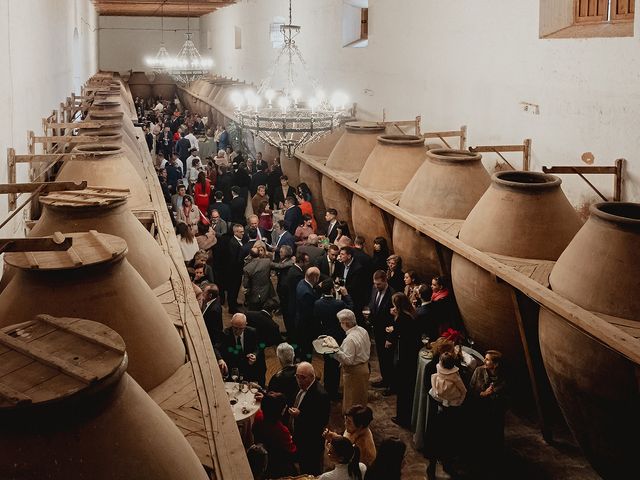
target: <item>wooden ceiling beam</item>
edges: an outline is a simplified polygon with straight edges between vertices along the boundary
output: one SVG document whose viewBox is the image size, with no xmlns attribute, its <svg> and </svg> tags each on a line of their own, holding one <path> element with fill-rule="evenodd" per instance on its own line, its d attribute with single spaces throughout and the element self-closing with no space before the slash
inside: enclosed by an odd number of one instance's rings
<svg viewBox="0 0 640 480">
<path fill-rule="evenodd" d="M 158 17 L 162 16 L 167 17 L 198 17 L 212 12 L 219 8 L 235 3 L 236 0 L 188 0 L 172 0 L 164 2 L 156 0 L 93 0 L 98 14 L 102 16 L 154 16 Z"/>
</svg>

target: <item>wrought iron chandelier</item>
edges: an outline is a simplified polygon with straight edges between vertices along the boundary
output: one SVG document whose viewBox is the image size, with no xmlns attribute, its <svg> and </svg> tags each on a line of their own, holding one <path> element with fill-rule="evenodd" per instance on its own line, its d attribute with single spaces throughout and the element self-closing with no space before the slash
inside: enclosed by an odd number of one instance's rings
<svg viewBox="0 0 640 480">
<path fill-rule="evenodd" d="M 210 70 L 213 65 L 213 60 L 209 58 L 202 58 L 192 39 L 192 34 L 190 31 L 189 2 L 187 2 L 188 11 L 187 14 L 187 31 L 185 34 L 186 39 L 177 55 L 173 57 L 169 54 L 164 46 L 163 15 L 161 22 L 162 40 L 160 48 L 155 57 L 146 59 L 146 63 L 153 68 L 154 73 L 168 74 L 177 82 L 181 84 L 188 84 L 209 74 Z"/>
<path fill-rule="evenodd" d="M 236 107 L 235 116 L 241 128 L 249 130 L 268 143 L 283 150 L 288 157 L 292 157 L 297 149 L 309 143 L 316 141 L 339 126 L 341 118 L 347 113 L 345 109 L 347 98 L 344 94 L 336 93 L 329 98 L 324 94 L 317 81 L 309 75 L 305 61 L 294 39 L 299 34 L 301 27 L 293 24 L 291 0 L 289 0 L 289 23 L 280 26 L 280 30 L 283 36 L 283 45 L 267 78 L 262 80 L 257 90 L 236 91 L 232 97 Z M 302 88 L 296 82 L 296 61 L 303 72 L 313 93 L 307 100 L 303 99 Z M 273 85 L 280 70 L 284 70 L 284 85 L 276 89 Z"/>
</svg>

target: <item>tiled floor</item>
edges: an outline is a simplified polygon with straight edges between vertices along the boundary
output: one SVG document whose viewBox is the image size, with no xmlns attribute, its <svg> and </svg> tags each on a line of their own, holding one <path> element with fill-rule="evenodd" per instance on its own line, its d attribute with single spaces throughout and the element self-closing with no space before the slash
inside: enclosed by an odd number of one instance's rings
<svg viewBox="0 0 640 480">
<path fill-rule="evenodd" d="M 509 412 L 506 419 L 505 442 L 506 450 L 501 468 L 502 472 L 500 478 L 531 480 L 561 479 L 566 480 L 594 480 L 600 478 L 589 465 L 564 425 L 558 425 L 554 427 L 555 446 L 551 446 L 545 443 L 534 422 Z M 376 443 L 389 436 L 397 436 L 406 443 L 407 449 L 402 478 L 406 480 L 422 480 L 426 478 L 425 472 L 428 461 L 414 448 L 412 439 L 413 433 L 397 426 L 390 420 L 395 414 L 395 396 L 383 397 L 380 390 L 370 389 L 369 406 L 374 410 L 374 420 L 371 427 Z M 335 431 L 342 431 L 344 427 L 340 402 L 334 402 L 329 427 Z M 267 366 L 267 379 L 280 368 L 275 355 L 275 347 L 271 347 L 266 350 Z M 320 355 L 315 355 L 313 361 L 317 376 L 322 377 L 323 363 Z M 490 478 L 486 475 L 466 475 L 461 472 L 456 478 L 463 480 L 477 479 L 482 480 Z M 376 357 L 372 357 L 372 378 L 376 377 L 378 366 Z M 436 472 L 439 479 L 451 478 L 441 470 L 440 464 Z M 461 438 L 466 441 L 483 441 L 465 437 L 465 432 L 461 432 Z M 329 470 L 332 466 L 326 461 L 325 465 Z"/>
</svg>

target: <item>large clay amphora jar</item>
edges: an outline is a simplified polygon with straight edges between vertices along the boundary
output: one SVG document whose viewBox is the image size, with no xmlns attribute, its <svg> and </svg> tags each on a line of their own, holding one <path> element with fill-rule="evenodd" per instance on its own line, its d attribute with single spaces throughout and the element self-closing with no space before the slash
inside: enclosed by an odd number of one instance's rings
<svg viewBox="0 0 640 480">
<path fill-rule="evenodd" d="M 295 187 L 300 184 L 300 161 L 296 156 L 289 157 L 283 152 L 281 152 L 280 157 L 280 163 L 283 174 L 288 177 L 288 181 L 289 185 Z"/>
<path fill-rule="evenodd" d="M 14 276 L 0 296 L 0 327 L 29 320 L 36 314 L 45 313 L 53 315 L 91 318 L 116 330 L 127 342 L 130 360 L 129 372 L 145 390 L 151 390 L 171 376 L 185 362 L 185 349 L 178 333 L 164 308 L 144 280 L 125 258 L 127 250 L 125 241 L 118 237 L 93 231 L 88 233 L 66 234 L 73 237 L 73 245 L 68 251 L 11 253 L 5 255 L 5 262 L 16 270 Z"/>
<path fill-rule="evenodd" d="M 636 457 L 640 443 L 637 436 L 640 429 L 640 387 L 638 381 L 638 365 L 571 326 L 563 319 L 542 308 L 539 317 L 540 346 L 545 366 L 555 395 L 569 426 L 589 461 L 604 479 L 626 479 L 637 467 Z M 630 333 L 637 338 L 640 334 L 640 219 L 640 203 L 597 203 L 591 207 L 591 216 L 559 258 L 550 275 L 550 285 L 555 292 Z"/>
<path fill-rule="evenodd" d="M 377 137 L 385 132 L 385 126 L 371 122 L 348 122 L 345 126 L 345 133 L 338 141 L 327 159 L 326 166 L 336 173 L 355 181 L 371 152 L 377 143 Z M 350 231 L 354 231 L 351 210 L 352 192 L 327 177 L 323 177 L 321 185 L 323 203 L 326 208 L 335 208 L 338 212 L 338 217 L 349 224 Z"/>
<path fill-rule="evenodd" d="M 130 76 L 128 82 L 132 97 L 141 97 L 145 99 L 149 98 L 152 93 L 152 87 L 149 80 L 144 72 L 133 72 Z"/>
<path fill-rule="evenodd" d="M 74 318 L 58 318 L 41 315 L 25 324 L 11 326 L 0 331 L 0 363 L 13 368 L 3 371 L 0 381 L 0 435 L 0 478 L 65 480 L 78 479 L 112 480 L 129 478 L 162 480 L 208 479 L 202 464 L 181 432 L 165 413 L 126 372 L 127 356 L 122 338 L 110 328 L 96 322 Z"/>
<path fill-rule="evenodd" d="M 279 153 L 277 148 L 266 142 L 256 135 L 254 138 L 254 146 L 256 153 L 262 152 L 264 160 L 268 162 L 270 166 L 274 163 L 275 159 L 279 158 Z"/>
<path fill-rule="evenodd" d="M 80 153 L 84 155 L 66 161 L 58 176 L 56 181 L 74 181 L 79 182 L 85 180 L 91 185 L 117 188 L 129 188 L 131 192 L 129 207 L 133 209 L 148 209 L 150 205 L 150 198 L 147 185 L 140 177 L 132 163 L 138 159 L 130 160 L 126 157 L 122 148 L 116 145 L 82 144 L 74 148 L 73 153 Z"/>
<path fill-rule="evenodd" d="M 125 113 L 120 111 L 98 110 L 92 110 L 87 113 L 86 120 L 92 120 L 112 122 L 121 122 L 123 132 L 131 138 L 135 142 L 137 143 L 138 135 L 142 133 L 140 129 L 136 129 L 133 125 L 132 121 L 123 114 Z"/>
<path fill-rule="evenodd" d="M 358 185 L 395 203 L 399 201 L 402 192 L 416 172 L 424 162 L 426 150 L 423 138 L 419 136 L 409 135 L 382 135 L 377 138 L 377 143 L 366 161 L 357 181 Z M 384 237 L 391 243 L 391 230 L 388 231 L 382 216 L 384 212 L 373 205 L 368 204 L 366 200 L 354 194 L 352 205 L 352 218 L 355 234 L 360 235 L 371 245 L 374 238 L 379 236 Z M 391 218 L 387 216 L 388 220 L 391 228 Z"/>
<path fill-rule="evenodd" d="M 98 138 L 98 141 L 92 143 L 103 145 L 116 145 L 122 148 L 126 157 L 130 160 L 140 177 L 144 180 L 147 178 L 147 173 L 142 159 L 142 155 L 137 144 L 132 141 L 128 135 L 122 133 L 122 130 L 118 131 L 111 129 L 96 129 L 98 130 L 90 134 L 81 133 L 79 136 L 88 135 Z"/>
<path fill-rule="evenodd" d="M 536 172 L 504 171 L 493 174 L 491 185 L 469 214 L 460 231 L 459 238 L 468 245 L 486 253 L 512 257 L 553 261 L 557 259 L 581 226 L 581 221 L 561 189 L 561 180 L 554 176 Z M 468 333 L 482 350 L 493 348 L 502 351 L 508 363 L 524 365 L 524 358 L 509 287 L 495 281 L 489 273 L 455 253 L 452 262 L 452 280 L 460 312 Z"/>
<path fill-rule="evenodd" d="M 172 101 L 174 99 L 176 91 L 176 84 L 174 80 L 168 75 L 164 74 L 157 74 L 151 86 L 152 90 L 152 95 L 155 97 L 160 97 L 164 100 Z"/>
<path fill-rule="evenodd" d="M 398 205 L 410 213 L 422 216 L 456 220 L 464 220 L 490 185 L 490 176 L 481 163 L 481 155 L 459 150 L 438 149 L 427 151 L 427 160 L 418 170 L 405 189 Z M 429 276 L 450 271 L 451 251 L 443 249 L 444 260 L 448 263 L 443 272 L 439 262 L 435 244 L 430 238 L 420 234 L 412 227 L 401 221 L 395 220 L 393 230 L 393 242 L 394 252 L 402 257 L 405 270 L 415 270 L 428 284 Z"/>
<path fill-rule="evenodd" d="M 128 247 L 127 260 L 139 273 L 152 290 L 169 280 L 171 271 L 167 259 L 159 245 L 149 232 L 127 207 L 128 191 L 117 191 L 106 189 L 89 189 L 82 191 L 72 191 L 54 192 L 39 198 L 43 208 L 43 214 L 30 232 L 28 236 L 48 236 L 57 231 L 64 233 L 95 230 L 123 238 L 126 242 Z"/>
</svg>

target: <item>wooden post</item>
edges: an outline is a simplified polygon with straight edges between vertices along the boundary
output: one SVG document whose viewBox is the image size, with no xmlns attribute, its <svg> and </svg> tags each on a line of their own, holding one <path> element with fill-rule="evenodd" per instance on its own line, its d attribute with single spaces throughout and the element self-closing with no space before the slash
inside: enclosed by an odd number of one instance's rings
<svg viewBox="0 0 640 480">
<path fill-rule="evenodd" d="M 614 184 L 614 190 L 613 201 L 621 201 L 622 193 L 622 171 L 624 163 L 624 159 L 620 158 L 615 160 L 615 166 L 616 170 Z"/>
<path fill-rule="evenodd" d="M 459 146 L 460 150 L 465 150 L 466 146 L 467 138 L 467 127 L 468 126 L 464 125 L 460 127 L 460 144 Z"/>
<path fill-rule="evenodd" d="M 531 139 L 525 139 L 523 142 L 523 171 L 529 171 L 530 169 L 531 144 Z"/>
<path fill-rule="evenodd" d="M 13 148 L 7 148 L 7 181 L 10 183 L 16 183 L 16 172 L 15 149 Z M 16 207 L 17 197 L 16 193 L 10 193 L 8 197 L 8 210 L 11 211 L 15 210 Z"/>
<path fill-rule="evenodd" d="M 542 435 L 545 441 L 550 444 L 553 441 L 551 429 L 543 406 L 541 394 L 541 382 L 536 370 L 524 319 L 531 316 L 531 309 L 525 308 L 526 298 L 515 288 L 509 287 L 517 324 L 520 335 L 527 366 L 529 373 L 532 390 Z M 535 303 L 528 299 L 529 304 L 535 305 Z M 532 320 L 537 320 L 537 317 Z"/>
</svg>

